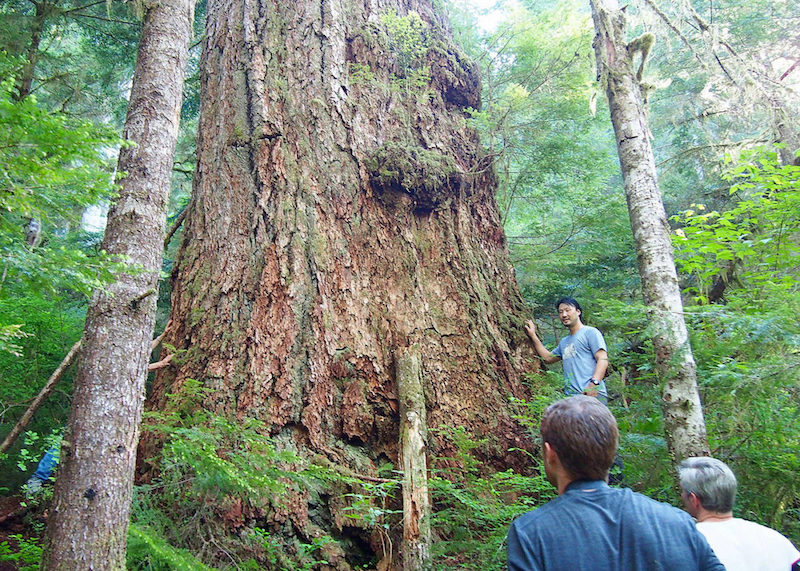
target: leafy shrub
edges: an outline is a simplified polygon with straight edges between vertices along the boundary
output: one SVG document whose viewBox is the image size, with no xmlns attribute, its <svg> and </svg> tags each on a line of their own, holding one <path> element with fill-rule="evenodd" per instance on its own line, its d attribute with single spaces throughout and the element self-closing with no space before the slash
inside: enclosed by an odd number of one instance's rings
<svg viewBox="0 0 800 571">
<path fill-rule="evenodd" d="M 42 555 L 42 547 L 39 539 L 35 537 L 26 538 L 19 534 L 13 534 L 8 536 L 15 544 L 15 546 L 11 546 L 8 541 L 3 541 L 0 545 L 0 562 L 4 562 L 13 563 L 18 571 L 36 571 L 39 567 Z"/>
<path fill-rule="evenodd" d="M 674 242 L 678 252 L 677 261 L 682 270 L 695 278 L 695 285 L 689 289 L 701 303 L 708 303 L 709 289 L 720 276 L 727 274 L 724 279 L 746 285 L 740 293 L 748 294 L 752 304 L 759 304 L 771 295 L 764 295 L 766 290 L 789 292 L 797 290 L 798 282 L 796 259 L 800 253 L 798 234 L 800 230 L 800 167 L 793 165 L 781 165 L 776 151 L 764 147 L 742 153 L 739 161 L 726 157 L 729 169 L 725 177 L 731 183 L 730 194 L 738 199 L 736 205 L 728 211 L 707 211 L 703 204 L 693 204 L 692 208 L 673 218 L 681 227 L 675 230 Z"/>
<path fill-rule="evenodd" d="M 318 561 L 313 555 L 323 544 L 298 544 L 293 546 L 295 559 L 288 557 L 288 549 L 263 533 L 236 534 L 225 524 L 226 514 L 264 511 L 279 505 L 285 493 L 305 489 L 313 477 L 325 477 L 325 472 L 309 466 L 290 450 L 280 450 L 268 436 L 263 422 L 253 419 L 235 421 L 210 412 L 199 404 L 209 391 L 190 378 L 176 394 L 170 394 L 164 410 L 145 414 L 143 431 L 164 439 L 157 462 L 160 475 L 151 485 L 136 486 L 132 513 L 133 533 L 128 537 L 132 544 L 127 565 L 139 569 L 175 564 L 191 566 L 192 557 L 207 564 L 263 567 L 266 563 L 275 569 L 301 568 L 310 561 Z"/>
<path fill-rule="evenodd" d="M 17 340 L 20 356 L 0 351 L 0 402 L 3 406 L 0 410 L 0 433 L 7 434 L 65 356 L 72 344 L 80 338 L 85 312 L 85 302 L 67 297 L 31 294 L 7 300 L 0 299 L 0 328 L 5 324 L 19 323 L 26 336 Z M 0 461 L 0 481 L 16 486 L 20 485 L 50 445 L 41 435 L 49 435 L 62 429 L 69 412 L 69 400 L 72 389 L 72 373 L 66 370 L 56 390 L 42 406 L 27 427 L 30 434 L 28 445 L 19 441 L 10 450 L 6 458 Z M 27 464 L 23 467 L 18 465 L 21 460 Z"/>
</svg>

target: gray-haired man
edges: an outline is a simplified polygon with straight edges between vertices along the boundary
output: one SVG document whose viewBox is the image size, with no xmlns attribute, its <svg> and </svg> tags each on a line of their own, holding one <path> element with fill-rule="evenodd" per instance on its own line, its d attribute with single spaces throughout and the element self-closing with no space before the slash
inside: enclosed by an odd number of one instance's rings
<svg viewBox="0 0 800 571">
<path fill-rule="evenodd" d="M 776 531 L 757 523 L 733 517 L 732 511 L 737 489 L 736 477 L 727 465 L 719 460 L 708 457 L 694 457 L 683 461 L 678 468 L 683 500 L 687 511 L 696 519 L 698 530 L 705 535 L 716 555 L 729 571 L 800 571 L 800 553 L 789 540 Z"/>
</svg>

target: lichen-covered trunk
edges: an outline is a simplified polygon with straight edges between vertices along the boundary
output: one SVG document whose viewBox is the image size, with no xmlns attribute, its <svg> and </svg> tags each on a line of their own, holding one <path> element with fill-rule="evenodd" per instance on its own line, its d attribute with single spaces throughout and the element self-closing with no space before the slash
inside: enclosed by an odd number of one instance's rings
<svg viewBox="0 0 800 571">
<path fill-rule="evenodd" d="M 139 273 L 122 275 L 104 292 L 96 292 L 89 307 L 75 380 L 75 387 L 70 416 L 62 442 L 61 459 L 49 521 L 43 568 L 64 570 L 89 569 L 124 569 L 128 521 L 145 383 L 151 347 L 167 205 L 182 96 L 183 77 L 194 12 L 194 0 L 161 0 L 147 5 L 124 133 L 125 139 L 135 144 L 121 151 L 117 171 L 126 173 L 119 195 L 109 213 L 103 249 L 141 267 Z"/>
<path fill-rule="evenodd" d="M 663 384 L 662 405 L 668 447 L 675 461 L 697 455 L 707 455 L 709 451 L 703 414 L 696 383 L 696 368 L 689 341 L 674 261 L 669 228 L 661 196 L 647 122 L 643 87 L 634 67 L 634 58 L 649 50 L 653 37 L 642 37 L 627 44 L 624 13 L 615 0 L 593 0 L 591 4 L 596 33 L 594 43 L 599 77 L 605 85 L 616 138 L 644 298 L 651 323 L 658 370 Z"/>
<path fill-rule="evenodd" d="M 476 134 L 467 124 L 466 106 L 479 107 L 479 86 L 475 68 L 455 50 L 444 27 L 427 2 L 210 0 L 202 65 L 202 99 L 198 145 L 198 168 L 173 280 L 172 324 L 164 341 L 187 353 L 157 376 L 150 401 L 157 408 L 190 377 L 214 391 L 204 404 L 219 413 L 263 419 L 278 440 L 373 476 L 381 464 L 398 461 L 400 426 L 395 356 L 415 344 L 421 360 L 428 428 L 461 426 L 488 443 L 479 451 L 488 464 L 503 468 L 528 464 L 523 454 L 509 450 L 531 446 L 511 414 L 508 396 L 526 397 L 520 373 L 532 367 L 521 326 L 525 309 L 515 281 L 493 197 L 496 182 L 489 161 L 481 155 Z M 387 17 L 403 17 L 411 7 L 422 16 L 431 43 L 417 61 L 386 49 L 394 40 L 384 24 Z M 296 507 L 285 525 L 305 534 L 312 524 L 341 537 L 343 525 L 364 527 L 331 507 L 305 505 Z M 454 446 L 445 431 L 427 446 L 436 455 L 452 454 Z M 369 529 L 350 531 L 365 536 L 378 552 L 376 535 Z"/>
</svg>

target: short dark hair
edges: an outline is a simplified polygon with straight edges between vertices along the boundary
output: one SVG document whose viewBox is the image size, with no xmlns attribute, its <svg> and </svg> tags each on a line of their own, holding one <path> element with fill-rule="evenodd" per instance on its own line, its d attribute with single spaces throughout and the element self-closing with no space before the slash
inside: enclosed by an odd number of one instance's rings
<svg viewBox="0 0 800 571">
<path fill-rule="evenodd" d="M 578 301 L 571 297 L 563 297 L 556 302 L 555 306 L 558 311 L 561 304 L 566 304 L 575 307 L 577 310 L 582 312 L 582 309 Z"/>
<path fill-rule="evenodd" d="M 596 398 L 583 395 L 578 395 L 555 402 L 546 409 L 542 417 L 540 427 L 543 442 L 547 442 L 555 451 L 564 467 L 575 480 L 601 480 L 607 478 L 609 470 L 613 463 L 618 445 L 619 434 L 616 420 L 608 408 Z"/>
<path fill-rule="evenodd" d="M 737 491 L 737 481 L 735 475 L 725 463 L 712 457 L 691 457 L 681 462 L 678 468 L 680 485 L 687 494 L 694 493 L 704 509 L 718 513 L 727 513 L 732 511 Z"/>
</svg>

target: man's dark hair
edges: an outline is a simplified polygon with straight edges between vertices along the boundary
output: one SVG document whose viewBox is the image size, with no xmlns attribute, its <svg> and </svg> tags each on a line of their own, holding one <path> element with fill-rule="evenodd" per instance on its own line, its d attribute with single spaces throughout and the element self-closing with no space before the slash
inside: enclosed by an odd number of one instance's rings
<svg viewBox="0 0 800 571">
<path fill-rule="evenodd" d="M 558 311 L 560 304 L 566 304 L 575 307 L 577 310 L 582 312 L 582 309 L 578 301 L 571 297 L 563 297 L 554 305 Z"/>
<path fill-rule="evenodd" d="M 582 395 L 577 395 L 555 402 L 547 408 L 541 420 L 540 429 L 543 442 L 547 442 L 555 450 L 561 463 L 575 480 L 605 480 L 614 461 L 619 438 L 616 420 L 608 408 L 596 398 Z"/>
</svg>

